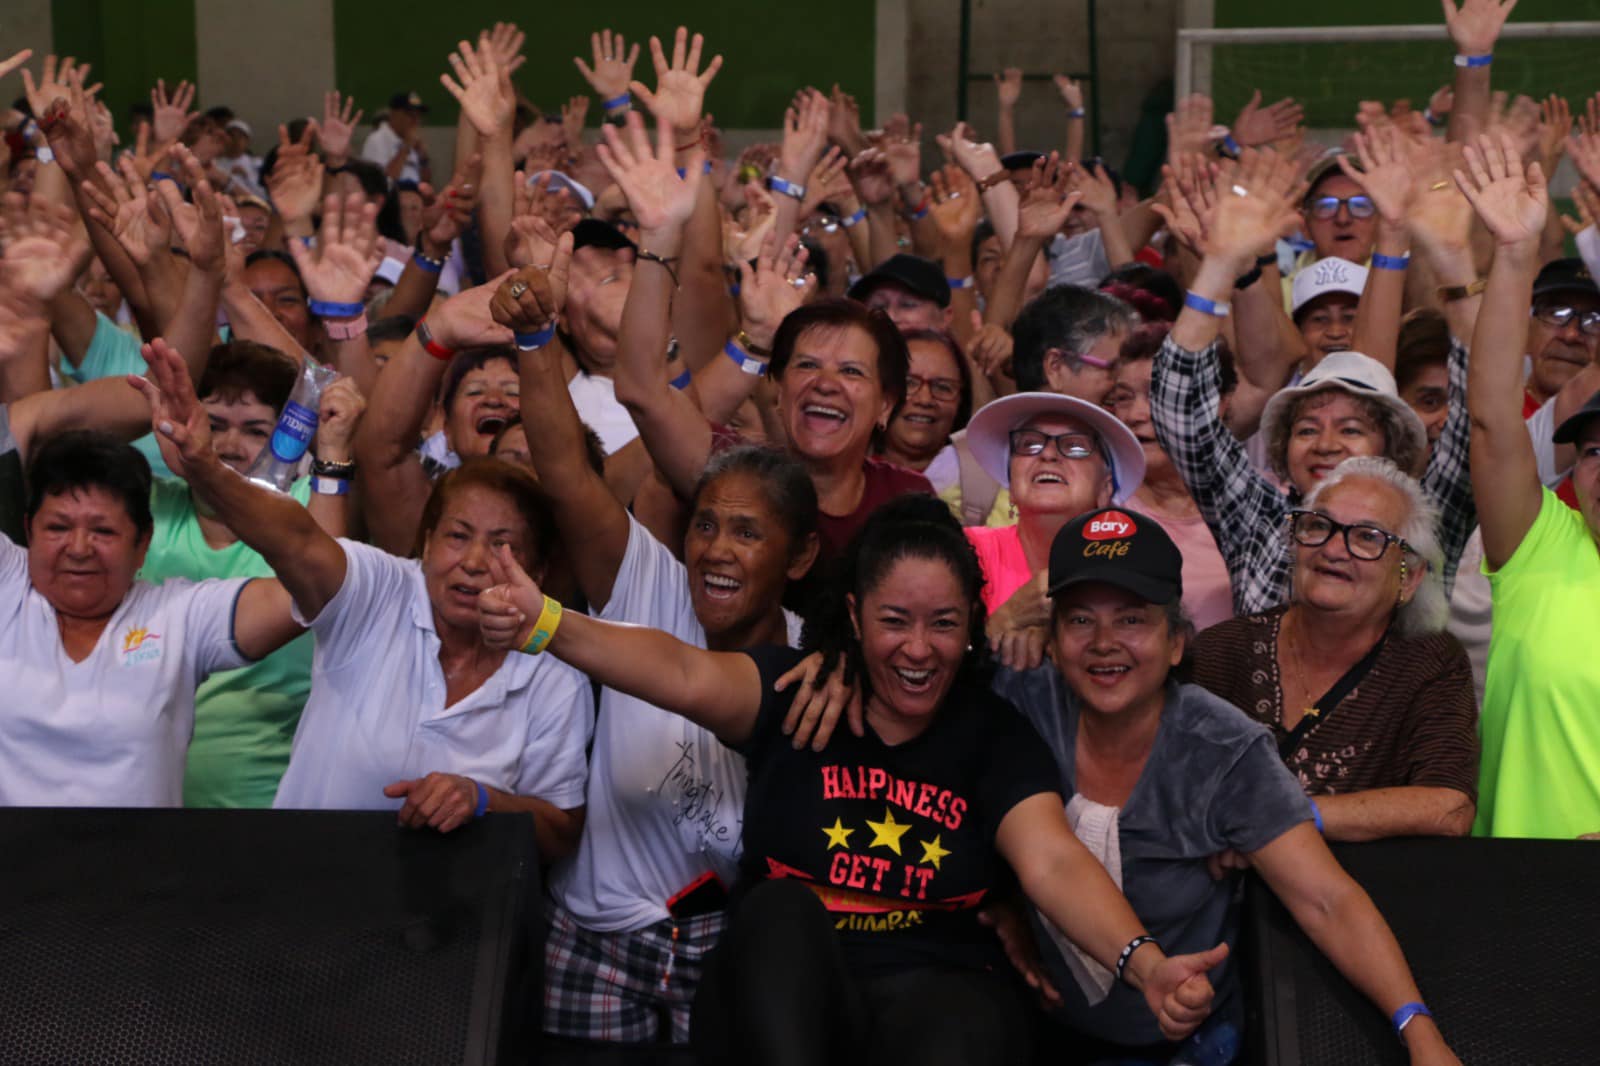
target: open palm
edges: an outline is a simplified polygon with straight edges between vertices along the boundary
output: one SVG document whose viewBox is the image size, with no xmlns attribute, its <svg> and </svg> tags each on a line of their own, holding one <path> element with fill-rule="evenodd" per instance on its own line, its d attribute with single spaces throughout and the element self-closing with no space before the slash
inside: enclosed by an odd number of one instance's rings
<svg viewBox="0 0 1600 1066">
<path fill-rule="evenodd" d="M 702 153 L 697 148 L 680 175 L 674 161 L 675 153 L 670 123 L 664 118 L 659 119 L 657 142 L 653 151 L 642 116 L 632 112 L 622 133 L 609 125 L 602 130 L 606 142 L 596 150 L 607 171 L 624 193 L 642 231 L 651 232 L 683 226 L 693 212 L 696 195 L 702 178 Z"/>
<path fill-rule="evenodd" d="M 705 91 L 722 65 L 722 56 L 715 56 L 708 62 L 704 71 L 699 70 L 704 37 L 697 33 L 690 38 L 685 27 L 679 26 L 675 34 L 672 57 L 669 63 L 659 39 L 652 36 L 650 44 L 657 77 L 657 87 L 653 92 L 638 81 L 632 82 L 631 89 L 657 118 L 684 135 L 698 130 L 703 108 Z"/>
<path fill-rule="evenodd" d="M 1466 172 L 1456 170 L 1455 180 L 1482 222 L 1500 245 L 1514 245 L 1538 241 L 1543 229 L 1549 205 L 1548 193 L 1541 167 L 1536 163 L 1528 167 L 1525 174 L 1511 136 L 1501 132 L 1498 137 L 1481 135 L 1476 146 L 1468 144 L 1464 150 Z"/>
</svg>

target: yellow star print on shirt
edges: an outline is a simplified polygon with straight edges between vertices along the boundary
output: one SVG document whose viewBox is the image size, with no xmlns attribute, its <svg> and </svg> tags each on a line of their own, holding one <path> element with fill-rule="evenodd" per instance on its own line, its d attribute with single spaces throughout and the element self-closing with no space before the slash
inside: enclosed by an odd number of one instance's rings
<svg viewBox="0 0 1600 1066">
<path fill-rule="evenodd" d="M 881 822 L 866 821 L 867 826 L 876 834 L 868 847 L 884 846 L 890 849 L 897 855 L 902 855 L 900 839 L 909 829 L 911 825 L 896 823 L 890 809 L 886 808 L 885 819 Z"/>
<path fill-rule="evenodd" d="M 936 870 L 941 869 L 941 859 L 951 854 L 949 850 L 941 848 L 941 835 L 937 835 L 932 842 L 918 841 L 923 849 L 921 863 L 933 865 Z"/>
<path fill-rule="evenodd" d="M 821 830 L 829 837 L 828 849 L 830 850 L 835 847 L 849 847 L 848 838 L 855 830 L 843 827 L 840 819 L 836 817 L 833 827 L 829 828 L 825 827 Z"/>
</svg>

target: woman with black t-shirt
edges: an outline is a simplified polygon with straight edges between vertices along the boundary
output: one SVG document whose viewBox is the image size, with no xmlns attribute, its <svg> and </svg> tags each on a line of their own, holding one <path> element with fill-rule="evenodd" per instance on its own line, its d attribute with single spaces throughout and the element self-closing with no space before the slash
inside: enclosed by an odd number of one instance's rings
<svg viewBox="0 0 1600 1066">
<path fill-rule="evenodd" d="M 535 654 L 547 649 L 606 685 L 691 718 L 746 755 L 750 774 L 743 833 L 742 891 L 696 1002 L 694 1040 L 710 1061 L 780 1063 L 882 1061 L 885 1055 L 922 1064 L 1025 1062 L 1027 1019 L 994 936 L 979 924 L 977 910 L 1016 875 L 1029 898 L 1087 953 L 1141 992 L 1166 1035 L 1181 1038 L 1206 1017 L 1213 992 L 1205 972 L 1225 958 L 1226 948 L 1170 959 L 1147 936 L 1123 896 L 1067 826 L 1051 757 L 1029 725 L 987 687 L 981 567 L 945 505 L 930 497 L 908 497 L 886 504 L 852 542 L 826 614 L 806 642 L 842 651 L 863 683 L 867 725 L 861 737 L 842 732 L 820 753 L 788 743 L 781 727 L 791 699 L 774 685 L 802 654 L 783 647 L 724 654 L 696 648 L 654 629 L 614 625 L 559 610 L 503 552 L 496 562 L 498 584 L 479 597 L 484 639 Z"/>
</svg>

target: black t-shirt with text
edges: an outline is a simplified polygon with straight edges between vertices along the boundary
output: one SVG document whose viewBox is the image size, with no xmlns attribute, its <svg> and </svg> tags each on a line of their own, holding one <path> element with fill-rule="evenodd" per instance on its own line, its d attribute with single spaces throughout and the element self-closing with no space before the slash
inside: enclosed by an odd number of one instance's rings
<svg viewBox="0 0 1600 1066">
<path fill-rule="evenodd" d="M 765 697 L 752 736 L 744 746 L 750 777 L 745 810 L 741 875 L 745 883 L 781 878 L 799 879 L 813 889 L 833 916 L 846 956 L 854 970 L 885 970 L 932 963 L 982 968 L 1005 964 L 995 934 L 977 922 L 978 908 L 1014 877 L 994 846 L 998 825 L 1017 803 L 1039 793 L 1058 793 L 1054 763 L 1033 727 L 1007 702 L 981 686 L 956 683 L 927 731 L 899 745 L 884 744 L 868 726 L 866 737 L 856 737 L 842 721 L 824 751 L 796 750 L 781 728 L 795 688 L 774 693 L 773 683 L 803 656 L 791 648 L 765 647 L 747 651 L 760 670 Z"/>
</svg>

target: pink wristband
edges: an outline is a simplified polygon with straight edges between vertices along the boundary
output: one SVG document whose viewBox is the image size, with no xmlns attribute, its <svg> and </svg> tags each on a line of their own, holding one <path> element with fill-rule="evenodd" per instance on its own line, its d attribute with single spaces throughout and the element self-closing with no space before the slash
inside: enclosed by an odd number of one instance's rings
<svg viewBox="0 0 1600 1066">
<path fill-rule="evenodd" d="M 368 320 L 364 311 L 353 319 L 343 320 L 323 319 L 322 323 L 330 339 L 338 341 L 347 341 L 356 339 L 364 336 L 368 329 Z"/>
</svg>

